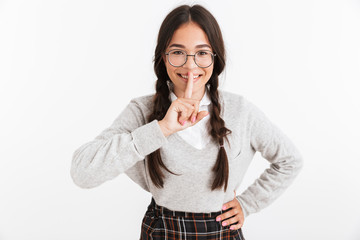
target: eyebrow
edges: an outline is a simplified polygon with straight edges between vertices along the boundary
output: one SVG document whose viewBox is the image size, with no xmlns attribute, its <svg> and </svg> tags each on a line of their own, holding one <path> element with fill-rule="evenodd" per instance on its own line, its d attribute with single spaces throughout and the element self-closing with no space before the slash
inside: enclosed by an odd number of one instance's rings
<svg viewBox="0 0 360 240">
<path fill-rule="evenodd" d="M 211 49 L 211 47 L 207 44 L 199 44 L 201 45 L 196 45 L 195 49 L 196 48 L 205 48 L 203 47 Z M 175 43 L 173 44 L 172 44 L 168 47 L 170 48 L 172 47 L 185 48 L 185 46 L 181 44 L 177 44 Z"/>
</svg>

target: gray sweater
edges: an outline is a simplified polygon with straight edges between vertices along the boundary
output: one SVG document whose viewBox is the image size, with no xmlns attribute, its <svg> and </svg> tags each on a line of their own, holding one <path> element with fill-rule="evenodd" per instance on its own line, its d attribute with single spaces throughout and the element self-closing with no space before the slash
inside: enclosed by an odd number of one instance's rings
<svg viewBox="0 0 360 240">
<path fill-rule="evenodd" d="M 220 102 L 222 106 L 221 116 L 232 133 L 227 136 L 231 145 L 224 141 L 229 163 L 229 178 L 227 191 L 219 190 L 210 191 L 215 175 L 211 169 L 215 163 L 219 149 L 219 142 L 212 141 L 202 150 L 197 149 L 185 141 L 176 133 L 165 137 L 161 130 L 157 120 L 147 122 L 147 117 L 152 111 L 152 98 L 154 94 L 133 98 L 126 107 L 113 122 L 111 126 L 103 130 L 95 139 L 80 146 L 73 154 L 71 168 L 71 176 L 75 184 L 82 188 L 93 188 L 124 173 L 145 190 L 151 193 L 157 204 L 176 211 L 199 212 L 211 212 L 220 211 L 223 204 L 234 199 L 234 191 L 239 187 L 256 151 L 261 152 L 262 157 L 269 161 L 270 165 L 248 188 L 236 197 L 242 207 L 245 217 L 252 213 L 258 212 L 273 202 L 293 181 L 298 174 L 303 165 L 302 156 L 291 141 L 276 125 L 272 123 L 260 109 L 240 95 L 219 89 Z M 172 171 L 182 175 L 176 176 L 162 169 L 165 175 L 164 188 L 158 188 L 153 185 L 147 167 L 147 155 L 160 148 L 163 163 Z"/>
</svg>

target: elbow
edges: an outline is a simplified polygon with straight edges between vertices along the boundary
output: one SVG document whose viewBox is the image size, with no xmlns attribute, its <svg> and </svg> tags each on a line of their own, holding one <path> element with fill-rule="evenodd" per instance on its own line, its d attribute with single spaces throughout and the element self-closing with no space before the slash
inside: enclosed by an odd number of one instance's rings
<svg viewBox="0 0 360 240">
<path fill-rule="evenodd" d="M 93 174 L 89 167 L 89 160 L 86 159 L 84 153 L 85 147 L 89 144 L 85 144 L 79 148 L 74 152 L 72 156 L 72 160 L 70 170 L 70 176 L 74 184 L 81 188 L 86 189 L 92 188 L 97 186 L 94 182 Z"/>
<path fill-rule="evenodd" d="M 79 187 L 83 189 L 89 189 L 97 187 L 99 184 L 92 183 L 91 181 L 87 181 L 86 178 L 77 176 L 72 174 L 71 173 L 71 177 L 74 184 Z"/>
<path fill-rule="evenodd" d="M 302 155 L 299 153 L 297 153 L 290 156 L 290 155 L 285 158 L 284 159 L 284 160 L 277 163 L 275 163 L 271 164 L 272 168 L 276 171 L 282 174 L 292 176 L 298 175 L 299 173 L 302 169 L 304 165 L 304 161 Z"/>
<path fill-rule="evenodd" d="M 290 159 L 292 159 L 289 161 L 292 171 L 296 174 L 298 174 L 302 169 L 304 165 L 304 159 L 300 151 L 296 148 L 294 148 L 291 155 Z"/>
<path fill-rule="evenodd" d="M 293 166 L 292 166 L 294 174 L 297 175 L 298 175 L 303 168 L 304 166 L 304 159 L 302 155 L 298 152 L 294 157 Z"/>
<path fill-rule="evenodd" d="M 73 166 L 72 165 L 70 172 L 70 176 L 74 184 L 79 187 L 83 189 L 88 189 L 93 188 L 100 185 L 93 181 L 93 177 L 88 173 L 84 170 L 81 170 Z"/>
<path fill-rule="evenodd" d="M 84 182 L 84 178 L 79 176 L 79 174 L 73 169 L 71 169 L 70 174 L 72 180 L 75 185 L 79 187 L 84 189 L 89 188 L 85 181 Z"/>
<path fill-rule="evenodd" d="M 297 164 L 297 167 L 300 171 L 304 166 L 304 159 L 301 153 L 298 153 L 297 156 L 297 162 L 296 160 Z"/>
</svg>

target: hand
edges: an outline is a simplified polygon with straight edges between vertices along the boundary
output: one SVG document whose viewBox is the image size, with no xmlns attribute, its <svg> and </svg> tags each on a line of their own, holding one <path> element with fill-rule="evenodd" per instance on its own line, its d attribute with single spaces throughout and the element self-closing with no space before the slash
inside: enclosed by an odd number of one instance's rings
<svg viewBox="0 0 360 240">
<path fill-rule="evenodd" d="M 231 226 L 230 229 L 232 230 L 236 230 L 242 227 L 242 226 L 244 222 L 244 215 L 241 206 L 239 202 L 236 198 L 236 193 L 234 189 L 234 191 L 235 195 L 233 200 L 228 202 L 223 205 L 223 208 L 225 205 L 226 209 L 222 209 L 225 210 L 231 208 L 233 208 L 232 209 L 218 216 L 217 215 L 216 221 L 220 221 L 224 219 L 226 219 L 227 220 L 222 222 L 222 226 Z M 233 223 L 237 223 L 238 221 L 238 225 Z M 221 218 L 218 220 L 219 216 Z M 235 225 L 232 225 L 230 224 L 234 224 Z"/>
<path fill-rule="evenodd" d="M 201 120 L 208 115 L 208 111 L 203 111 L 199 112 L 199 107 L 200 101 L 198 100 L 192 99 L 193 79 L 193 73 L 189 71 L 188 75 L 188 79 L 184 97 L 177 98 L 170 106 L 164 118 L 158 122 L 166 137 L 167 136 L 178 131 L 183 130 L 198 123 Z"/>
</svg>

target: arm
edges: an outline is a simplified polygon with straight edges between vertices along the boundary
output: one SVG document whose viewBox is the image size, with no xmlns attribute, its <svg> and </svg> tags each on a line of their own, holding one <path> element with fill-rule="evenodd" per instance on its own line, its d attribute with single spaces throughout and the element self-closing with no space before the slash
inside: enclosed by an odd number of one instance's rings
<svg viewBox="0 0 360 240">
<path fill-rule="evenodd" d="M 293 181 L 300 171 L 303 165 L 303 159 L 301 154 L 291 141 L 277 126 L 272 123 L 260 109 L 250 102 L 246 102 L 249 108 L 250 138 L 250 143 L 254 150 L 261 152 L 262 157 L 263 157 L 270 162 L 270 167 L 265 170 L 258 179 L 241 194 L 236 197 L 242 207 L 245 217 L 252 213 L 257 212 L 271 204 L 274 200 L 280 196 Z"/>
<path fill-rule="evenodd" d="M 139 161 L 144 160 L 145 156 L 160 148 L 167 140 L 160 127 L 157 120 L 153 120 L 152 122 L 145 124 L 145 119 L 141 111 L 139 104 L 133 99 L 114 121 L 111 126 L 107 128 L 93 140 L 80 146 L 73 154 L 71 168 L 71 176 L 75 184 L 82 188 L 92 188 L 114 178 L 132 167 Z"/>
</svg>

